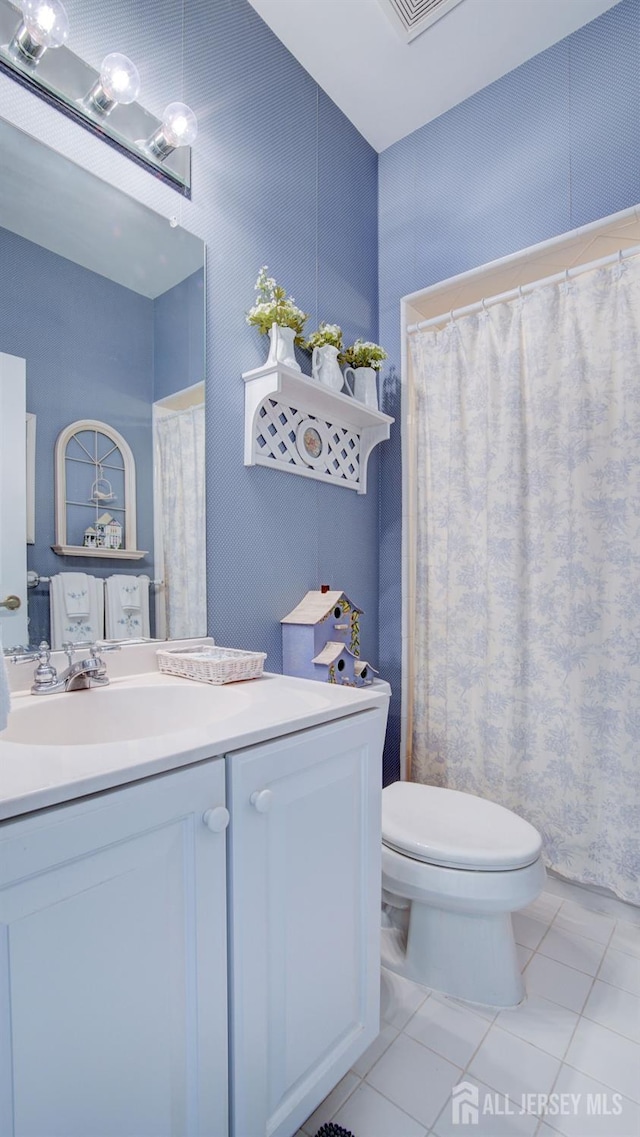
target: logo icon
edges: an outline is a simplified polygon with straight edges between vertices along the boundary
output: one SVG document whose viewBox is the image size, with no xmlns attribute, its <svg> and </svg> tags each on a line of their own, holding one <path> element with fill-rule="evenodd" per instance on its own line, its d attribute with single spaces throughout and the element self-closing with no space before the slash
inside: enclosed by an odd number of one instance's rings
<svg viewBox="0 0 640 1137">
<path fill-rule="evenodd" d="M 479 1120 L 479 1089 L 469 1082 L 463 1081 L 452 1088 L 452 1124 L 468 1124 L 477 1125 Z"/>
</svg>

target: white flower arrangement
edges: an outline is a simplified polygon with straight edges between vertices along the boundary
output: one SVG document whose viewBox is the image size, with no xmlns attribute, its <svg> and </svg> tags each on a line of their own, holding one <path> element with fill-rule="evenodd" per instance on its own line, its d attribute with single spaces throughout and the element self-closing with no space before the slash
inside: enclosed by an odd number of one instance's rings
<svg viewBox="0 0 640 1137">
<path fill-rule="evenodd" d="M 308 315 L 297 306 L 293 297 L 287 297 L 286 290 L 277 284 L 273 278 L 267 276 L 268 266 L 261 267 L 254 289 L 260 294 L 257 301 L 247 314 L 246 319 L 248 324 L 257 326 L 262 334 L 267 334 L 274 323 L 282 327 L 294 328 L 296 332 L 296 342 L 303 344 L 301 334 Z"/>
<path fill-rule="evenodd" d="M 370 367 L 376 370 L 380 370 L 382 363 L 388 356 L 387 352 L 379 345 L 368 341 L 357 339 L 354 344 L 346 348 L 340 357 L 340 363 L 354 368 L 361 367 Z"/>
<path fill-rule="evenodd" d="M 342 329 L 336 324 L 327 324 L 324 321 L 320 323 L 319 327 L 306 341 L 305 346 L 308 351 L 327 345 L 330 345 L 342 350 Z"/>
</svg>

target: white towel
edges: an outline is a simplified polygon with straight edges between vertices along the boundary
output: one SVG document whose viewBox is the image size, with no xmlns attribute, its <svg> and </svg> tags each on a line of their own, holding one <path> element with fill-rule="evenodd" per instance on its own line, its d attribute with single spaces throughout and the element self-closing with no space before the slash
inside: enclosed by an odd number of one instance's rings
<svg viewBox="0 0 640 1137">
<path fill-rule="evenodd" d="M 64 577 L 63 591 L 66 614 L 71 620 L 88 619 L 91 611 L 90 602 L 90 588 L 88 574 L 68 572 L 60 575 Z"/>
<path fill-rule="evenodd" d="M 3 647 L 1 638 L 0 641 L 0 732 L 6 728 L 10 706 L 10 693 Z"/>
<path fill-rule="evenodd" d="M 51 645 L 54 650 L 59 650 L 64 642 L 95 641 L 104 638 L 104 587 L 102 579 L 86 575 L 89 611 L 87 616 L 79 615 L 70 616 L 67 611 L 66 599 L 68 590 L 66 577 L 85 576 L 85 574 L 63 573 L 51 576 L 50 591 Z"/>
<path fill-rule="evenodd" d="M 113 579 L 118 582 L 118 589 L 122 608 L 127 612 L 139 612 L 141 608 L 141 591 L 140 578 L 132 576 L 120 575 L 114 575 Z M 146 584 L 148 590 L 148 578 L 145 577 Z"/>
<path fill-rule="evenodd" d="M 123 640 L 127 639 L 150 638 L 149 610 L 149 592 L 150 578 L 145 574 L 135 577 L 122 574 L 114 574 L 105 580 L 106 603 L 106 639 Z"/>
</svg>

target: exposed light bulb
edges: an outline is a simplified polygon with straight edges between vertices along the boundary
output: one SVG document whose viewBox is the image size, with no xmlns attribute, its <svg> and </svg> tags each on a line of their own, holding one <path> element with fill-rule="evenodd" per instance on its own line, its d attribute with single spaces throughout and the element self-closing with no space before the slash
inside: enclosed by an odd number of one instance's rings
<svg viewBox="0 0 640 1137">
<path fill-rule="evenodd" d="M 189 146 L 194 142 L 198 132 L 197 119 L 193 111 L 185 103 L 175 102 L 168 105 L 164 112 L 161 125 L 147 141 L 146 148 L 156 157 L 163 161 L 175 148 L 182 146 Z"/>
<path fill-rule="evenodd" d="M 58 0 L 24 0 L 22 7 L 22 22 L 11 42 L 9 50 L 23 60 L 32 64 L 37 64 L 47 49 L 60 47 L 66 40 L 69 32 L 69 20 L 63 4 Z"/>
<path fill-rule="evenodd" d="M 102 60 L 99 78 L 84 99 L 84 105 L 107 116 L 117 104 L 128 104 L 136 100 L 140 89 L 140 76 L 132 60 L 120 53 L 111 53 Z"/>
</svg>

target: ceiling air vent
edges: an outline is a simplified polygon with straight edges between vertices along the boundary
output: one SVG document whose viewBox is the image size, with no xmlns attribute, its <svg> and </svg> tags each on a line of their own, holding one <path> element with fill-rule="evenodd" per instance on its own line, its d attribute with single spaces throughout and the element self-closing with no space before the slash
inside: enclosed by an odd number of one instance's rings
<svg viewBox="0 0 640 1137">
<path fill-rule="evenodd" d="M 401 38 L 408 43 L 424 32 L 429 27 L 461 2 L 461 0 L 379 0 L 380 5 L 389 17 Z"/>
</svg>

